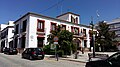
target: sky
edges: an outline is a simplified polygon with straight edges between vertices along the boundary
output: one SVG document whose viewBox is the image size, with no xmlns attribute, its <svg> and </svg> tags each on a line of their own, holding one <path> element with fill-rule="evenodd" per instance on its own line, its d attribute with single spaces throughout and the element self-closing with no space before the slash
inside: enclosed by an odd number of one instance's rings
<svg viewBox="0 0 120 67">
<path fill-rule="evenodd" d="M 107 21 L 111 21 L 116 18 L 120 17 L 120 0 L 0 0 L 0 24 L 2 23 L 6 23 L 11 20 L 14 21 L 15 21 L 22 16 L 28 12 L 32 12 L 47 16 L 53 17 L 56 18 L 56 16 L 60 15 L 60 14 L 68 12 L 72 12 L 80 15 L 80 23 L 85 25 L 89 25 L 91 20 L 91 17 L 93 17 L 93 21 L 95 25 L 98 22 L 96 21 L 100 21 L 104 20 Z M 99 14 L 99 17 L 97 17 L 97 14 Z"/>
</svg>

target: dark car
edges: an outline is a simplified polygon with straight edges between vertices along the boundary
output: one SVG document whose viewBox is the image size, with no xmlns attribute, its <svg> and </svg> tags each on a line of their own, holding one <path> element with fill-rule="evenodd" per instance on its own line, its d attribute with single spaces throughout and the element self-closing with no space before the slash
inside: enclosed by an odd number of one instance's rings
<svg viewBox="0 0 120 67">
<path fill-rule="evenodd" d="M 44 59 L 44 52 L 42 48 L 27 48 L 22 54 L 22 58 L 26 58 L 31 60 L 36 59 Z"/>
<path fill-rule="evenodd" d="M 15 56 L 18 52 L 16 48 L 8 48 L 4 49 L 4 54 L 13 55 L 15 54 Z"/>
<path fill-rule="evenodd" d="M 8 48 L 6 47 L 1 47 L 1 53 L 5 53 L 3 52 Z"/>
<path fill-rule="evenodd" d="M 118 52 L 114 54 L 108 58 L 104 60 L 91 61 L 86 63 L 86 67 L 120 67 L 120 52 Z"/>
</svg>

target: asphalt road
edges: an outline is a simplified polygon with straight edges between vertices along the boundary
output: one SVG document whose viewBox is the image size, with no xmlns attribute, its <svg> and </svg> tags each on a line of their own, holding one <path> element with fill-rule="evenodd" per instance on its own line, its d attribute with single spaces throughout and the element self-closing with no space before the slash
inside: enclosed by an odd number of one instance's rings
<svg viewBox="0 0 120 67">
<path fill-rule="evenodd" d="M 55 59 L 48 59 L 40 60 L 36 60 L 30 61 L 32 60 L 23 59 L 22 60 L 21 55 L 8 55 L 1 53 L 0 54 L 0 67 L 84 67 L 85 65 L 85 63 L 76 62 L 63 60 L 56 61 Z"/>
</svg>

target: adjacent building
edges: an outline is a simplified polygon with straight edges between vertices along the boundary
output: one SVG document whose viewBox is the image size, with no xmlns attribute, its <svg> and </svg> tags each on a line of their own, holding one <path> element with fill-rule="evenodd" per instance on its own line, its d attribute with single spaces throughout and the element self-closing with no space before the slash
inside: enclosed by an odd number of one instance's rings
<svg viewBox="0 0 120 67">
<path fill-rule="evenodd" d="M 117 36 L 116 40 L 120 41 L 120 18 L 115 18 L 117 19 L 112 20 L 112 22 L 110 22 L 106 23 L 110 25 L 110 29 L 114 31 L 115 31 L 115 32 Z"/>
<path fill-rule="evenodd" d="M 116 32 L 114 33 L 117 35 L 116 40 L 120 42 L 120 18 L 115 18 L 117 19 L 112 20 L 112 22 L 108 22 L 106 23 L 110 25 L 110 29 Z M 120 43 L 117 45 L 118 49 L 119 51 L 120 49 Z"/>
<path fill-rule="evenodd" d="M 4 48 L 5 47 L 10 48 L 8 47 L 13 47 L 13 43 L 14 29 L 14 23 L 13 22 L 15 21 L 9 21 L 8 24 L 1 24 L 1 28 L 0 26 L 1 29 L 0 34 L 1 38 L 0 36 L 0 48 Z"/>
</svg>

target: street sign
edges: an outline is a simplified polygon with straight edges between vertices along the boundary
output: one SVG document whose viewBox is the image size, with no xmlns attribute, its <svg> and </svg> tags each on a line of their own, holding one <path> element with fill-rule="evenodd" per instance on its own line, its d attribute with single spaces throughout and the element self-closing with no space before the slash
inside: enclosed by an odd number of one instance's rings
<svg viewBox="0 0 120 67">
<path fill-rule="evenodd" d="M 58 44 L 58 42 L 54 42 L 54 44 Z"/>
<path fill-rule="evenodd" d="M 55 41 L 53 42 L 58 42 L 58 37 L 56 35 L 53 40 Z"/>
<path fill-rule="evenodd" d="M 51 49 L 55 49 L 56 47 L 56 45 L 55 44 L 51 44 Z"/>
</svg>

